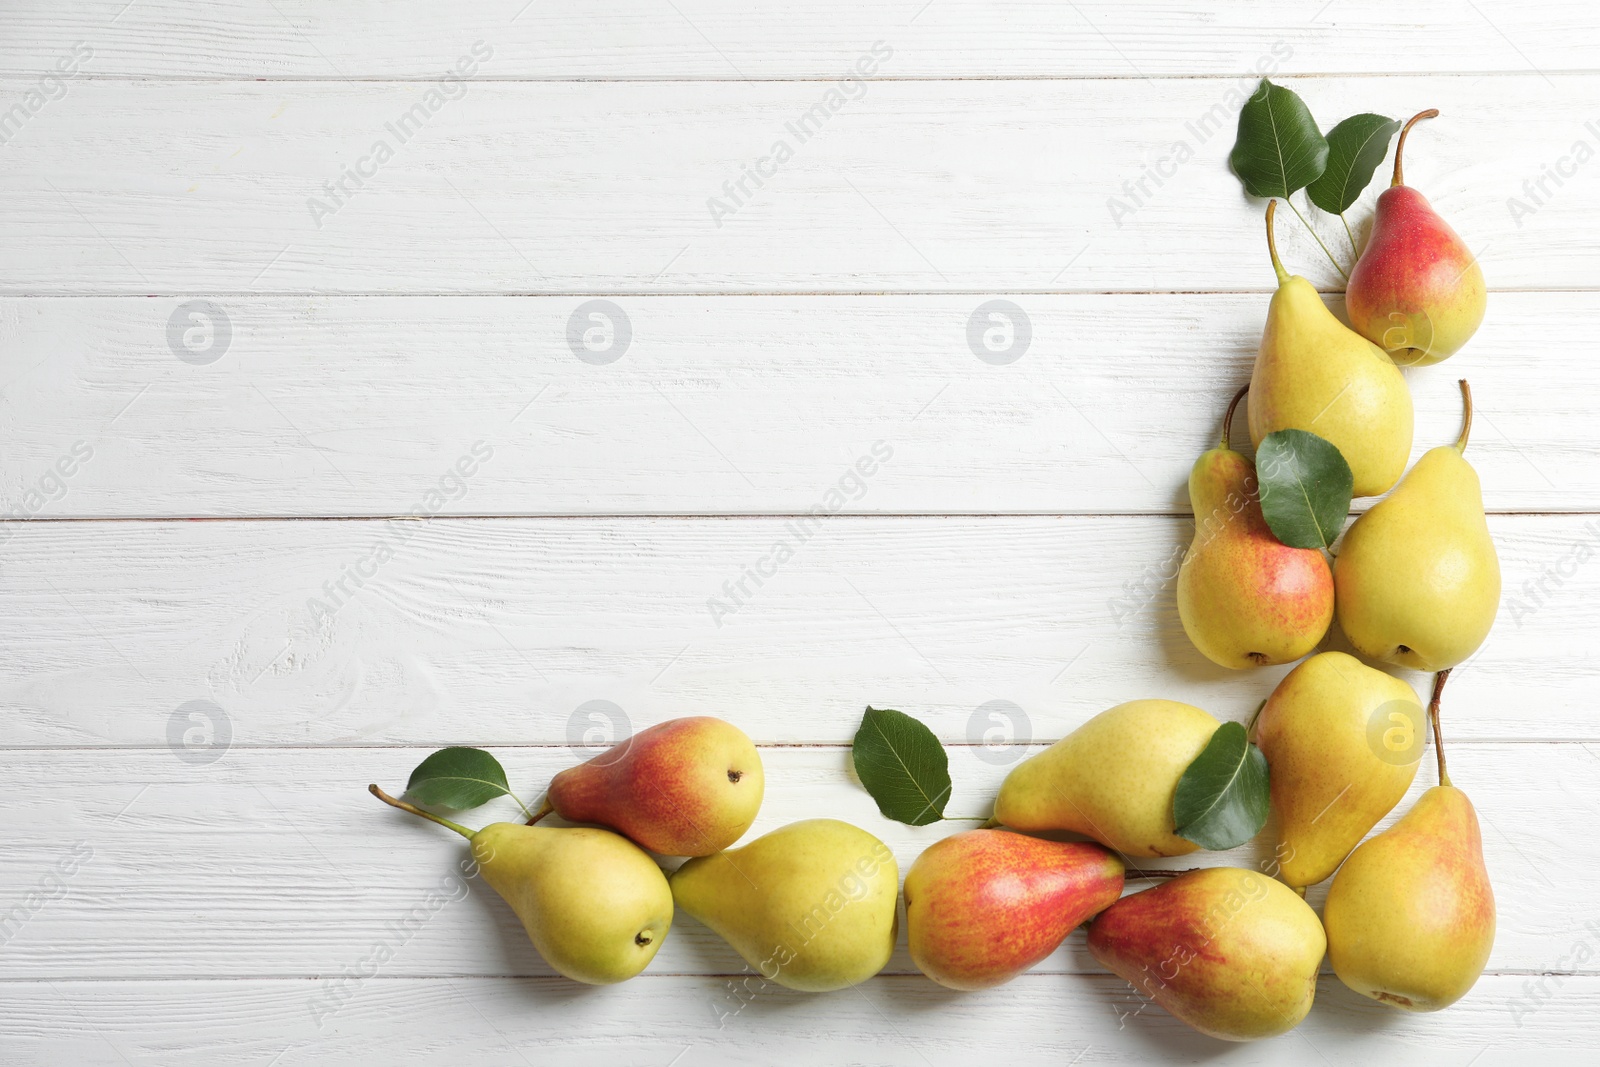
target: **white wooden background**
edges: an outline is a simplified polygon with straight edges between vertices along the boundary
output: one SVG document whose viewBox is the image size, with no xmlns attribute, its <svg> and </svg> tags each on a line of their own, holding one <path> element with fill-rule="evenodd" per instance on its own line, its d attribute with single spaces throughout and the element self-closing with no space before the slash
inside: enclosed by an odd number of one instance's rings
<svg viewBox="0 0 1600 1067">
<path fill-rule="evenodd" d="M 0 648 L 0 781 L 0 1064 L 701 1063 L 1416 1063 L 1591 1063 L 1600 1033 L 1600 665 L 1600 451 L 1593 419 L 1600 377 L 1600 163 L 1574 161 L 1600 143 L 1600 27 L 1580 0 L 1193 2 L 911 0 L 315 3 L 310 0 L 11 0 L 0 19 L 0 109 L 26 102 L 0 147 Z M 1444 111 L 1411 138 L 1407 174 L 1481 253 L 1494 295 L 1480 337 L 1445 367 L 1413 371 L 1418 453 L 1456 433 L 1456 376 L 1471 377 L 1480 406 L 1470 457 L 1482 474 L 1507 588 L 1495 633 L 1451 685 L 1445 718 L 1454 775 L 1478 803 L 1501 916 L 1490 972 L 1449 1012 L 1401 1017 L 1324 978 L 1313 1014 L 1292 1036 L 1236 1048 L 1194 1035 L 1098 967 L 1077 935 L 1033 973 L 986 994 L 950 994 L 916 974 L 902 948 L 881 978 L 823 997 L 769 989 L 743 1005 L 734 953 L 684 916 L 648 973 L 595 991 L 552 977 L 492 892 L 449 880 L 462 843 L 373 803 L 366 782 L 396 786 L 435 745 L 489 745 L 527 797 L 576 754 L 597 705 L 632 729 L 687 712 L 727 716 L 763 743 L 769 793 L 756 832 L 816 814 L 850 818 L 890 841 L 902 865 L 959 823 L 913 830 L 883 820 L 848 775 L 848 738 L 868 702 L 918 714 L 951 745 L 955 814 L 984 816 L 1009 765 L 1111 703 L 1167 695 L 1242 720 L 1284 671 L 1221 672 L 1188 646 L 1173 608 L 1170 577 L 1190 528 L 1183 479 L 1251 360 L 1271 286 L 1258 213 L 1226 168 L 1236 94 L 1265 69 L 1296 87 L 1325 126 L 1355 111 Z M 392 159 L 320 226 L 306 206 L 476 43 L 493 55 Z M 716 226 L 706 205 L 880 41 L 893 55 L 750 201 Z M 715 620 L 707 605 L 841 484 L 844 508 L 734 612 Z M 991 298 L 1015 301 L 1032 321 L 1032 346 L 1009 366 L 981 362 L 966 344 L 967 318 Z M 595 297 L 624 308 L 634 340 L 615 363 L 581 362 L 565 342 L 569 315 Z M 191 300 L 221 310 L 232 336 L 214 363 L 180 360 L 167 324 Z M 1106 206 L 1181 141 L 1195 154 L 1118 225 Z M 382 543 L 395 552 L 329 620 L 306 608 Z M 1291 218 L 1279 231 L 1291 266 L 1333 291 L 1338 280 Z M 983 747 L 995 708 L 1013 722 L 1013 747 Z M 857 484 L 848 472 L 878 442 L 893 455 Z M 493 454 L 459 482 L 449 472 L 476 444 Z M 1201 139 L 1188 126 L 1221 106 L 1224 129 Z"/>
</svg>

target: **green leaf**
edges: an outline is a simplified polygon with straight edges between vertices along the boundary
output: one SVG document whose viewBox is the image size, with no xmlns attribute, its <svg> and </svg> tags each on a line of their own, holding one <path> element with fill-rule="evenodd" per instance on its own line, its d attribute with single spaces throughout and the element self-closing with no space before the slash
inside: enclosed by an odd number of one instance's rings
<svg viewBox="0 0 1600 1067">
<path fill-rule="evenodd" d="M 1327 548 L 1339 535 L 1349 510 L 1353 487 L 1352 471 L 1337 447 L 1323 438 L 1304 430 L 1286 429 L 1268 435 L 1257 449 L 1256 462 L 1261 507 L 1267 524 L 1281 543 L 1295 548 Z"/>
<path fill-rule="evenodd" d="M 867 708 L 853 743 L 853 763 L 858 776 L 884 816 L 916 827 L 940 821 L 951 790 L 947 753 L 930 729 L 919 721 L 897 710 Z"/>
<path fill-rule="evenodd" d="M 1283 197 L 1312 183 L 1323 174 L 1329 155 L 1329 146 L 1306 106 L 1297 94 L 1263 79 L 1258 89 L 1241 108 L 1236 143 L 1230 155 L 1230 164 L 1251 195 L 1264 198 Z"/>
<path fill-rule="evenodd" d="M 407 794 L 421 803 L 456 810 L 464 810 L 477 807 L 496 797 L 511 794 L 504 769 L 494 756 L 478 748 L 451 747 L 436 751 L 415 768 L 407 784 Z"/>
<path fill-rule="evenodd" d="M 1269 805 L 1269 774 L 1267 762 L 1259 749 L 1248 741 L 1244 725 L 1230 721 L 1218 727 L 1205 748 L 1180 777 L 1175 793 L 1173 808 L 1176 834 L 1208 850 L 1219 851 L 1237 847 L 1254 837 L 1266 823 Z"/>
<path fill-rule="evenodd" d="M 1321 209 L 1332 214 L 1341 214 L 1351 206 L 1370 183 L 1374 172 L 1387 155 L 1390 140 L 1402 123 L 1377 114 L 1359 114 L 1341 121 L 1326 136 L 1329 149 L 1326 166 L 1321 176 L 1307 186 L 1307 196 Z"/>
</svg>

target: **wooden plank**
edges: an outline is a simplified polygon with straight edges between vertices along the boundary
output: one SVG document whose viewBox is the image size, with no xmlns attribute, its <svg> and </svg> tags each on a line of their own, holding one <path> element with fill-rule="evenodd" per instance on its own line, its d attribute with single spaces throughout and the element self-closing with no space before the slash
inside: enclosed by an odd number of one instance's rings
<svg viewBox="0 0 1600 1067">
<path fill-rule="evenodd" d="M 0 759 L 15 802 L 0 870 L 0 899 L 15 903 L 0 978 L 21 979 L 329 976 L 379 954 L 382 976 L 550 976 L 505 904 L 481 882 L 460 876 L 466 845 L 453 834 L 383 807 L 364 791 L 371 780 L 398 790 L 426 749 L 232 750 L 208 765 L 182 760 L 164 748 L 140 751 L 6 752 Z M 1475 799 L 1496 892 L 1499 930 L 1490 969 L 1506 973 L 1600 972 L 1595 957 L 1572 954 L 1574 942 L 1593 938 L 1592 894 L 1580 873 L 1600 862 L 1600 845 L 1588 831 L 1597 814 L 1589 788 L 1597 758 L 1591 745 L 1462 743 L 1449 744 L 1451 777 Z M 767 794 L 753 836 L 803 818 L 835 817 L 860 825 L 894 849 L 902 875 L 927 844 L 974 824 L 973 820 L 913 828 L 886 820 L 849 773 L 846 746 L 764 748 Z M 738 974 L 744 965 L 729 946 L 682 914 L 650 970 L 660 974 Z M 950 815 L 985 817 L 1010 764 L 981 759 L 972 747 L 952 751 Z M 530 802 L 552 774 L 578 758 L 566 748 L 497 749 L 512 783 Z M 1265 836 L 1238 850 L 1140 864 L 1179 869 L 1220 864 L 1270 865 L 1272 842 Z M 1096 973 L 1104 969 L 1085 953 L 1080 934 L 1039 966 L 1043 973 Z M 463 816 L 471 826 L 518 815 L 508 801 Z M 1412 798 L 1436 781 L 1430 753 L 1412 788 Z M 915 974 L 902 939 L 889 970 Z M 1325 885 L 1307 895 L 1320 908 Z"/>
<path fill-rule="evenodd" d="M 966 326 L 990 296 L 623 297 L 634 338 L 622 358 L 603 366 L 579 360 L 566 343 L 567 324 L 585 297 L 236 297 L 211 300 L 228 323 L 230 341 L 214 362 L 198 366 L 176 356 L 167 329 L 188 298 L 0 299 L 0 406 L 8 431 L 0 466 L 4 511 L 39 517 L 416 514 L 429 488 L 451 481 L 432 504 L 437 514 L 803 513 L 846 479 L 840 510 L 854 514 L 1188 512 L 1187 469 L 1214 440 L 1227 396 L 1248 377 L 1267 299 L 1260 295 L 1015 295 L 1033 338 L 1016 362 L 997 366 L 973 354 Z M 1492 511 L 1600 510 L 1600 445 L 1585 426 L 1600 377 L 1586 340 L 1600 333 L 1600 293 L 1499 293 L 1478 339 L 1445 366 L 1408 372 L 1417 408 L 1416 454 L 1453 437 L 1459 420 L 1458 375 L 1471 377 L 1479 411 L 1471 452 Z M 1526 364 L 1528 337 L 1541 338 L 1538 373 Z M 857 485 L 851 468 L 864 455 L 875 472 Z M 473 476 L 448 478 L 463 454 Z M 493 457 L 480 463 L 470 450 L 480 440 Z M 1242 417 L 1235 438 L 1249 447 Z"/>
<path fill-rule="evenodd" d="M 55 56 L 82 39 L 95 50 L 86 67 L 98 75 L 188 78 L 420 77 L 449 67 L 459 52 L 481 37 L 497 50 L 497 76 L 528 79 L 836 77 L 876 39 L 895 47 L 894 63 L 880 77 L 1130 77 L 1193 74 L 1242 75 L 1264 64 L 1267 71 L 1391 73 L 1397 53 L 1411 72 L 1504 71 L 1595 69 L 1583 32 L 1593 27 L 1584 5 L 1573 0 L 1480 0 L 1473 13 L 1442 0 L 1419 0 L 1402 9 L 1374 0 L 1294 0 L 1264 8 L 1244 0 L 1167 2 L 1130 7 L 1107 0 L 1082 0 L 1068 7 L 1031 0 L 941 0 L 935 5 L 824 0 L 800 8 L 742 5 L 726 0 L 677 0 L 670 7 L 641 0 L 596 4 L 529 5 L 526 0 L 493 0 L 454 12 L 417 0 L 386 3 L 381 13 L 359 6 L 235 0 L 207 5 L 203 16 L 176 0 L 145 0 L 125 10 L 122 0 L 93 0 L 68 7 L 30 0 L 9 5 L 7 38 L 0 46 L 0 72 L 28 73 L 54 70 Z"/>
<path fill-rule="evenodd" d="M 1548 997 L 1535 1012 L 1514 1013 L 1531 978 L 1486 975 L 1466 998 L 1442 1013 L 1400 1015 L 1324 977 L 1307 1021 L 1289 1035 L 1239 1046 L 1201 1037 L 1156 1007 L 1140 1008 L 1130 986 L 1110 976 L 1029 975 L 992 991 L 950 995 L 920 977 L 880 977 L 850 991 L 817 996 L 769 988 L 730 1019 L 717 1014 L 737 1002 L 725 983 L 698 977 L 643 978 L 595 993 L 558 979 L 463 978 L 361 981 L 340 1011 L 319 1025 L 308 1007 L 319 986 L 304 981 L 56 982 L 8 987 L 8 1046 L 28 1064 L 69 1060 L 88 1067 L 142 1062 L 214 1067 L 368 1061 L 391 1064 L 588 1065 L 600 1059 L 649 1064 L 741 1065 L 791 1060 L 798 1047 L 821 1062 L 863 1062 L 921 1067 L 968 1064 L 1001 1057 L 1008 1063 L 1059 1067 L 1077 1056 L 1083 1064 L 1144 1064 L 1189 1056 L 1232 1067 L 1270 1067 L 1288 1059 L 1375 1067 L 1400 1062 L 1428 1067 L 1516 1067 L 1533 1054 L 1552 1067 L 1588 1065 L 1600 1030 L 1600 977 L 1545 979 Z"/>
<path fill-rule="evenodd" d="M 1533 1054 L 1552 1067 L 1587 1065 L 1600 1032 L 1600 977 L 1545 979 L 1549 995 L 1536 1011 L 1515 1013 L 1531 978 L 1486 975 L 1466 998 L 1442 1013 L 1401 1015 L 1348 991 L 1333 978 L 1322 979 L 1311 1015 L 1289 1036 L 1234 1046 L 1201 1037 L 1155 1007 L 1140 1008 L 1130 986 L 1110 976 L 1029 975 L 992 991 L 953 995 L 918 977 L 880 977 L 850 991 L 818 996 L 771 988 L 724 1021 L 735 994 L 717 980 L 695 977 L 643 978 L 599 992 L 581 990 L 560 979 L 469 978 L 361 981 L 343 1007 L 320 1026 L 308 1007 L 318 987 L 305 981 L 53 982 L 8 987 L 8 1046 L 30 1063 L 66 1058 L 85 1067 L 119 1067 L 151 1058 L 165 1064 L 235 1067 L 276 1061 L 286 1067 L 322 1062 L 381 1062 L 390 1064 L 587 1065 L 602 1057 L 620 1062 L 737 1065 L 788 1060 L 802 1047 L 820 1062 L 861 1062 L 926 1067 L 1002 1057 L 1009 1063 L 1058 1067 L 1078 1056 L 1083 1064 L 1140 1064 L 1202 1054 L 1208 1063 L 1260 1067 L 1295 1059 L 1372 1067 L 1398 1062 L 1429 1067 L 1516 1067 Z"/>
<path fill-rule="evenodd" d="M 787 519 L 442 520 L 393 524 L 356 521 L 12 524 L 0 584 L 10 610 L 0 614 L 0 641 L 8 651 L 0 693 L 5 745 L 162 745 L 177 708 L 194 699 L 221 706 L 236 744 L 565 744 L 589 700 L 614 702 L 638 725 L 689 712 L 732 715 L 763 742 L 835 742 L 852 736 L 866 703 L 914 711 L 947 740 L 982 739 L 989 701 L 1007 700 L 1024 711 L 1033 739 L 1054 739 L 1091 714 L 1128 698 L 1158 696 L 1187 700 L 1223 716 L 1245 718 L 1287 668 L 1235 673 L 1209 664 L 1190 645 L 1175 614 L 1170 579 L 1191 534 L 1184 519 L 1081 517 L 961 519 L 837 518 L 817 525 L 803 542 Z M 1451 685 L 1451 736 L 1482 739 L 1596 738 L 1592 606 L 1600 592 L 1592 517 L 1496 516 L 1492 524 L 1503 562 L 1505 597 L 1494 634 Z M 745 569 L 775 571 L 758 586 Z M 794 555 L 779 565 L 781 540 Z M 1427 676 L 1405 675 L 1425 692 Z"/>
<path fill-rule="evenodd" d="M 178 704 L 205 697 L 226 707 L 241 743 L 392 741 L 562 742 L 579 705 L 604 698 L 651 719 L 679 710 L 754 706 L 753 732 L 768 740 L 830 740 L 849 735 L 863 702 L 911 704 L 927 712 L 945 737 L 963 738 L 973 712 L 991 699 L 1012 699 L 1039 720 L 1038 737 L 1073 693 L 1095 693 L 1079 709 L 1160 691 L 1219 710 L 1250 706 L 1284 668 L 1235 675 L 1204 663 L 1180 633 L 1165 577 L 1188 535 L 1180 521 L 1084 520 L 840 520 L 801 545 L 782 520 L 445 522 L 383 527 L 365 523 L 123 524 L 25 526 L 11 544 L 6 585 L 25 611 L 10 625 L 12 743 L 115 744 L 159 739 Z M 1593 671 L 1577 620 L 1594 577 L 1571 562 L 1588 535 L 1581 520 L 1509 518 L 1496 521 L 1511 596 L 1497 630 L 1454 694 L 1464 736 L 1595 736 L 1586 697 Z M 800 548 L 775 579 L 736 602 L 726 589 L 784 538 Z M 326 590 L 358 562 L 369 570 L 380 540 L 396 552 L 367 587 Z M 1531 721 L 1524 707 L 1537 692 L 1544 711 Z"/>
<path fill-rule="evenodd" d="M 298 292 L 465 293 L 1264 291 L 1272 281 L 1261 238 L 1261 205 L 1247 200 L 1224 163 L 1242 94 L 1225 79 L 1117 79 L 1081 81 L 900 81 L 844 92 L 822 82 L 617 84 L 466 83 L 439 88 L 396 82 L 242 83 L 82 81 L 42 107 L 10 137 L 0 191 L 12 207 L 0 221 L 0 293 L 13 294 Z M 1600 75 L 1295 78 L 1313 111 L 1408 114 L 1432 104 L 1446 114 L 1411 140 L 1407 175 L 1480 253 L 1494 289 L 1600 288 L 1594 168 L 1574 166 L 1575 141 L 1589 146 Z M 1290 219 L 1282 238 L 1289 266 L 1326 286 L 1339 278 Z M 30 82 L 0 80 L 0 100 L 30 92 Z M 1543 161 L 1571 174 L 1558 185 L 1542 174 Z M 1342 228 L 1323 220 L 1330 241 L 1344 245 Z"/>
</svg>

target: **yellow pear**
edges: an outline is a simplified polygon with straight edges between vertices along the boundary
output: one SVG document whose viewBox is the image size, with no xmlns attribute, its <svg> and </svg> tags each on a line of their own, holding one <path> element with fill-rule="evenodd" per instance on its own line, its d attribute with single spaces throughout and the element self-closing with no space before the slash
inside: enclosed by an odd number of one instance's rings
<svg viewBox="0 0 1600 1067">
<path fill-rule="evenodd" d="M 1496 924 L 1494 898 L 1483 856 L 1479 823 L 1467 795 L 1452 785 L 1446 770 L 1437 721 L 1439 692 L 1449 671 L 1438 674 L 1432 704 L 1440 784 L 1428 790 L 1396 824 L 1358 847 L 1334 876 L 1323 910 L 1331 963 L 1340 980 L 1357 992 L 1393 1006 L 1415 1011 L 1435 1011 L 1456 1002 L 1473 986 L 1486 965 L 1493 946 Z"/>
<path fill-rule="evenodd" d="M 1220 723 L 1205 711 L 1181 702 L 1154 699 L 1126 702 L 1097 715 L 1068 736 L 1014 768 L 1003 783 L 995 805 L 995 820 L 1011 828 L 1026 831 L 1067 830 L 1084 834 L 1128 857 L 1178 856 L 1195 851 L 1199 846 L 1174 834 L 1173 799 L 1178 780 L 1210 740 Z"/>
<path fill-rule="evenodd" d="M 1189 491 L 1196 524 L 1194 539 L 1181 564 L 1177 584 L 1177 605 L 1185 631 L 1201 653 L 1218 665 L 1235 669 L 1292 662 L 1309 653 L 1328 631 L 1334 611 L 1332 574 L 1322 550 L 1293 548 L 1280 542 L 1267 525 L 1260 506 L 1254 467 L 1245 456 L 1229 448 L 1232 416 L 1248 387 L 1236 394 L 1224 418 L 1220 447 L 1203 453 L 1190 472 Z"/>
<path fill-rule="evenodd" d="M 1345 326 L 1328 309 L 1313 286 L 1304 277 L 1288 275 L 1278 258 L 1273 233 L 1274 201 L 1269 201 L 1267 212 L 1268 246 L 1280 286 L 1272 298 L 1250 385 L 1248 419 L 1252 441 L 1258 446 L 1269 433 L 1294 428 L 1325 438 L 1337 447 L 1352 470 L 1354 496 L 1370 496 L 1388 491 L 1401 476 L 1410 453 L 1413 431 L 1413 407 L 1404 376 L 1385 351 Z"/>
<path fill-rule="evenodd" d="M 651 857 L 627 839 L 606 830 L 587 828 L 553 828 L 499 822 L 475 831 L 389 796 L 374 784 L 368 790 L 387 803 L 454 830 L 468 839 L 480 874 L 512 908 L 539 954 L 560 974 L 585 984 L 604 985 L 634 977 L 653 959 L 670 928 L 674 905 L 666 877 Z"/>
<path fill-rule="evenodd" d="M 1161 885 L 1125 897 L 1099 914 L 1090 926 L 1087 943 L 1094 957 L 1182 1021 L 1211 1037 L 1241 1042 L 1281 1034 L 1295 1027 L 1310 1010 L 1327 941 L 1315 912 L 1299 895 L 1279 882 L 1246 868 L 1214 867 L 1187 872 Z"/>
<path fill-rule="evenodd" d="M 1476 651 L 1490 631 L 1500 603 L 1501 577 L 1497 554 L 1486 522 L 1479 477 L 1463 457 L 1471 426 L 1471 396 L 1466 380 L 1460 381 L 1466 413 L 1457 443 L 1432 449 L 1419 460 L 1392 495 L 1372 507 L 1352 525 L 1338 551 L 1334 571 L 1337 614 L 1344 633 L 1362 655 L 1421 670 L 1438 671 L 1456 667 Z"/>
<path fill-rule="evenodd" d="M 1272 807 L 1278 815 L 1280 877 L 1291 887 L 1311 886 L 1327 878 L 1380 819 L 1403 798 L 1415 776 L 1426 737 L 1423 708 L 1411 686 L 1342 652 L 1325 652 L 1307 659 L 1284 677 L 1269 698 L 1256 723 L 1256 743 L 1268 761 Z"/>
<path fill-rule="evenodd" d="M 872 834 L 839 820 L 817 819 L 793 823 L 738 848 L 687 861 L 671 878 L 672 895 L 678 906 L 720 935 L 766 979 L 796 990 L 820 992 L 844 988 L 876 975 L 889 961 L 897 934 L 898 865 L 890 849 Z"/>
</svg>

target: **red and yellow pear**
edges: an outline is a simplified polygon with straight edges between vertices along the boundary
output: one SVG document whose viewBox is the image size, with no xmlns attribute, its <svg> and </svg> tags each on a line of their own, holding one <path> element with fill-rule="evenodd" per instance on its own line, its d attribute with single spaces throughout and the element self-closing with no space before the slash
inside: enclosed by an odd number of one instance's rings
<svg viewBox="0 0 1600 1067">
<path fill-rule="evenodd" d="M 763 799 L 764 779 L 760 757 L 749 737 L 736 727 L 720 719 L 702 716 L 673 719 L 644 730 L 582 764 L 562 771 L 552 779 L 541 816 L 550 811 L 571 822 L 599 824 L 618 831 L 645 848 L 662 855 L 703 856 L 718 852 L 737 841 L 752 825 Z"/>
<path fill-rule="evenodd" d="M 1050 841 L 997 829 L 974 829 L 937 841 L 918 857 L 905 878 L 904 895 L 910 954 L 917 967 L 935 982 L 955 990 L 977 990 L 1005 983 L 1047 957 L 1077 926 L 1118 899 L 1123 889 L 1124 865 L 1106 849 L 1091 843 Z"/>
<path fill-rule="evenodd" d="M 1455 231 L 1437 214 L 1422 194 L 1403 182 L 1402 158 L 1407 136 L 1417 121 L 1440 114 L 1432 108 L 1409 119 L 1396 146 L 1392 184 L 1378 199 L 1370 238 L 1348 279 L 1346 298 L 1347 315 L 1356 331 L 1386 350 L 1399 366 L 1425 366 L 1444 360 L 1464 346 L 1481 324 L 1486 310 L 1486 283 L 1476 258 Z"/>
<path fill-rule="evenodd" d="M 1291 888 L 1254 870 L 1215 866 L 1188 872 L 1153 888 L 1127 896 L 1103 911 L 1090 926 L 1087 943 L 1094 957 L 1186 1024 L 1216 1039 L 1239 1041 L 1275 1036 L 1296 1027 L 1311 1008 L 1326 944 L 1323 928 L 1312 908 Z"/>
<path fill-rule="evenodd" d="M 1190 472 L 1189 492 L 1196 523 L 1194 539 L 1181 564 L 1177 584 L 1177 604 L 1184 629 L 1201 654 L 1221 666 L 1236 669 L 1293 662 L 1309 653 L 1325 635 L 1335 614 L 1332 570 L 1320 549 L 1293 548 L 1280 542 L 1266 523 L 1261 509 L 1254 466 L 1245 456 L 1229 447 L 1232 417 L 1248 386 L 1234 396 L 1223 421 L 1220 446 L 1201 455 Z"/>
</svg>

